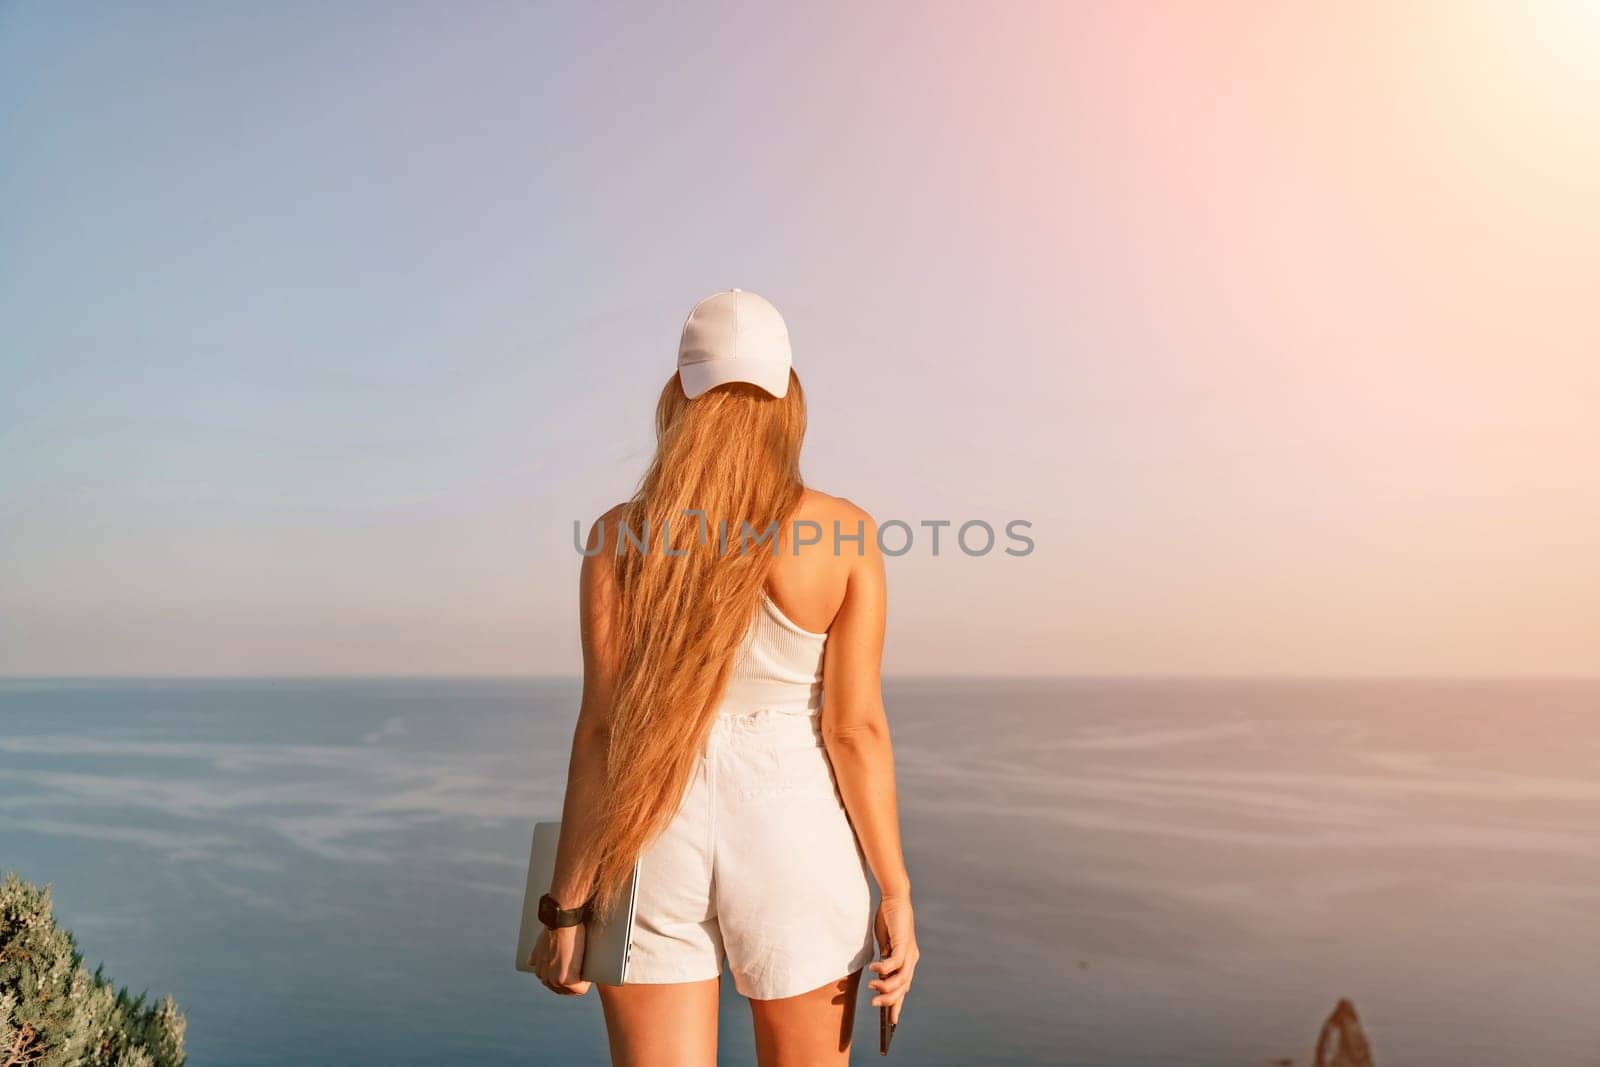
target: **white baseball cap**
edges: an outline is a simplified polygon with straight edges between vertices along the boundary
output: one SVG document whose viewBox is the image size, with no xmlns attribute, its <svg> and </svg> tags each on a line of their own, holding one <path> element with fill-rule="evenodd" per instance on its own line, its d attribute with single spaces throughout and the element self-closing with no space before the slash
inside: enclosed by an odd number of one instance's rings
<svg viewBox="0 0 1600 1067">
<path fill-rule="evenodd" d="M 773 304 L 759 295 L 736 288 L 707 295 L 692 308 L 682 330 L 678 355 L 678 375 L 685 395 L 692 400 L 718 385 L 734 382 L 751 383 L 775 397 L 786 396 L 792 359 L 788 331 L 781 315 Z"/>
</svg>

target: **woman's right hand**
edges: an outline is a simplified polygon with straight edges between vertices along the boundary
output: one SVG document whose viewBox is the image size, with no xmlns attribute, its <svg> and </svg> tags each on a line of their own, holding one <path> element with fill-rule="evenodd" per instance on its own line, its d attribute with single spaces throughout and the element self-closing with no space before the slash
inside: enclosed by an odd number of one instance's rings
<svg viewBox="0 0 1600 1067">
<path fill-rule="evenodd" d="M 905 995 L 910 987 L 920 955 L 915 936 L 913 911 L 909 894 L 882 897 L 874 925 L 881 958 L 869 965 L 879 976 L 867 983 L 876 993 L 870 1003 L 876 1007 L 889 1006 L 891 1024 L 897 1024 Z"/>
<path fill-rule="evenodd" d="M 584 924 L 554 930 L 544 929 L 540 934 L 531 953 L 531 962 L 540 981 L 553 992 L 561 995 L 580 996 L 586 993 L 592 983 L 582 979 L 581 974 L 586 928 Z"/>
</svg>

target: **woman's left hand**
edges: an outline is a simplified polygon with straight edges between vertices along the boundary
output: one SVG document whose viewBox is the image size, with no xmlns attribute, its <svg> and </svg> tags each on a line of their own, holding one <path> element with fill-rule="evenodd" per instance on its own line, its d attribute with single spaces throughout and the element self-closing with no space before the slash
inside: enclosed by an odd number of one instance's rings
<svg viewBox="0 0 1600 1067">
<path fill-rule="evenodd" d="M 538 938 L 532 952 L 530 961 L 542 983 L 554 993 L 569 996 L 581 996 L 588 991 L 592 983 L 581 979 L 581 967 L 584 951 L 586 924 L 580 924 L 553 930 L 545 928 Z"/>
<path fill-rule="evenodd" d="M 872 1006 L 889 1008 L 891 1025 L 897 1024 L 920 957 L 915 935 L 913 911 L 909 894 L 882 895 L 874 925 L 881 958 L 868 966 L 879 975 L 866 984 L 876 993 L 871 1000 Z"/>
</svg>

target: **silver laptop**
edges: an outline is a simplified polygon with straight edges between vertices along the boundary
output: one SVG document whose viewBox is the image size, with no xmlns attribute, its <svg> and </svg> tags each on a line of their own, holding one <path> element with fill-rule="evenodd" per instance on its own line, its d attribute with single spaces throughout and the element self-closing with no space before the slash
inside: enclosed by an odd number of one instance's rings
<svg viewBox="0 0 1600 1067">
<path fill-rule="evenodd" d="M 640 866 L 636 861 L 632 874 L 623 888 L 617 905 L 609 922 L 589 924 L 585 934 L 585 950 L 580 972 L 583 979 L 610 985 L 625 984 L 629 960 Z M 546 821 L 535 824 L 517 948 L 516 970 L 533 973 L 528 959 L 543 927 L 538 917 L 538 902 L 552 884 L 560 826 L 559 821 Z"/>
</svg>

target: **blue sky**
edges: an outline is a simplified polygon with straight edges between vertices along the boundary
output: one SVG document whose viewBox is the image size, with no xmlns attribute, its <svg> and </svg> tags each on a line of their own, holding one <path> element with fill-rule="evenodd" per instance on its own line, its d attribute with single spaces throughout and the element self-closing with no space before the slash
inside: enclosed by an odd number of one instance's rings
<svg viewBox="0 0 1600 1067">
<path fill-rule="evenodd" d="M 964 673 L 1571 673 L 1589 670 L 1600 625 L 1600 582 L 1588 550 L 1600 528 L 1594 430 L 1580 401 L 1597 383 L 1581 284 L 1600 244 L 1587 194 L 1600 167 L 1591 109 L 1572 100 L 1589 67 L 1480 43 L 1484 7 L 1434 28 L 1442 49 L 1419 62 L 1404 46 L 1422 15 L 1230 5 L 1213 20 L 1162 6 L 1006 5 L 975 21 L 964 5 L 342 5 L 7 5 L 0 20 L 0 673 L 568 673 L 576 669 L 573 525 L 628 495 L 648 456 L 650 413 L 688 307 L 707 292 L 736 285 L 769 296 L 786 315 L 812 410 L 806 476 L 885 518 L 1030 520 L 1038 548 L 1029 558 L 912 554 L 893 562 L 890 671 Z M 1482 138 L 1516 148 L 1512 163 L 1457 164 Z M 1441 114 L 1437 92 L 1483 107 L 1471 128 Z"/>
</svg>

